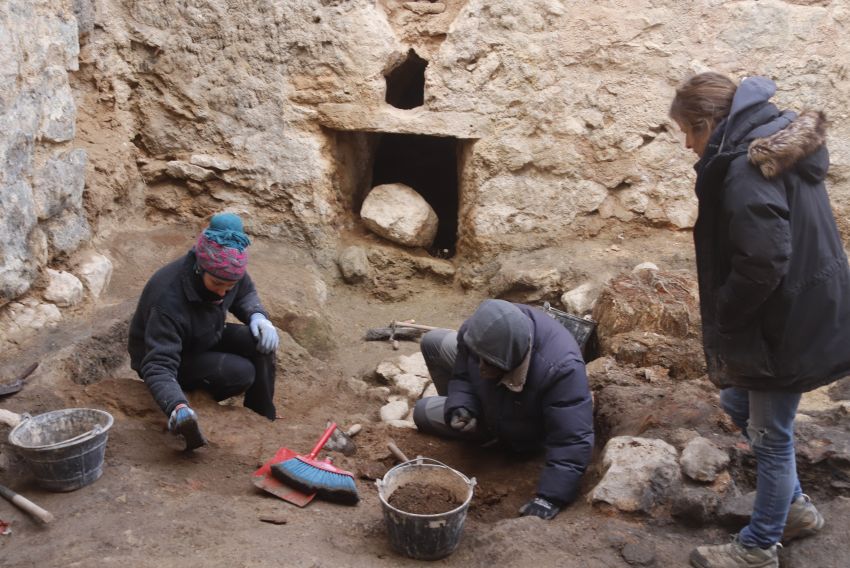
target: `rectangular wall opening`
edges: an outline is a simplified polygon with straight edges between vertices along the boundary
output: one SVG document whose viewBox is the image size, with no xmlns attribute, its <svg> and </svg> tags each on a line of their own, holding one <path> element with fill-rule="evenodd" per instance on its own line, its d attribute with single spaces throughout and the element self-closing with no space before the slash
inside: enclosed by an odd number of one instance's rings
<svg viewBox="0 0 850 568">
<path fill-rule="evenodd" d="M 351 214 L 358 218 L 361 205 L 371 188 L 381 184 L 394 183 L 405 184 L 419 193 L 435 211 L 439 220 L 438 230 L 433 244 L 428 250 L 430 255 L 450 259 L 457 251 L 459 199 L 459 176 L 462 144 L 458 138 L 412 134 L 382 133 L 349 131 L 345 132 L 331 131 L 335 144 L 336 178 L 335 182 L 340 195 L 351 209 Z"/>
</svg>

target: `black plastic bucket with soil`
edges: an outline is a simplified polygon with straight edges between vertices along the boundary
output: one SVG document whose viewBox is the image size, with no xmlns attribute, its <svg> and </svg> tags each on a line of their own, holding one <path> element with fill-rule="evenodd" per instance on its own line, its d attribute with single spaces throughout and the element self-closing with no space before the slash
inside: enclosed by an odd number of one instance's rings
<svg viewBox="0 0 850 568">
<path fill-rule="evenodd" d="M 414 559 L 435 560 L 450 555 L 459 544 L 469 504 L 472 498 L 475 481 L 441 462 L 427 458 L 418 458 L 399 465 L 388 471 L 382 480 L 376 482 L 391 545 L 399 553 Z"/>
</svg>

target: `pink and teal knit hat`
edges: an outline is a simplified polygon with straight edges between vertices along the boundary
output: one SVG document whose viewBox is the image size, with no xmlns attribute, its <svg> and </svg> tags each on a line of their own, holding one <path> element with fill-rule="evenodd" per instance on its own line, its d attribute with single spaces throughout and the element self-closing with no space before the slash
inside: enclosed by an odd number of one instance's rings
<svg viewBox="0 0 850 568">
<path fill-rule="evenodd" d="M 234 213 L 221 213 L 213 216 L 208 227 L 200 235 L 194 248 L 198 268 L 217 278 L 234 281 L 239 280 L 243 277 L 246 271 L 248 256 L 246 249 L 250 244 L 250 240 L 244 232 L 242 220 Z"/>
</svg>

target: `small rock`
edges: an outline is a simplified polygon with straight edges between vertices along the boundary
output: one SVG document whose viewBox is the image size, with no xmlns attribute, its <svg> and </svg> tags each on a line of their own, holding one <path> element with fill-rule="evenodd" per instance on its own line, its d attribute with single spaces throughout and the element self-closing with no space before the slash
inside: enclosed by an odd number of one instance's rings
<svg viewBox="0 0 850 568">
<path fill-rule="evenodd" d="M 422 353 L 419 351 L 407 356 L 400 356 L 398 359 L 398 366 L 403 372 L 419 376 L 420 377 L 430 378 L 430 375 Z"/>
<path fill-rule="evenodd" d="M 398 428 L 415 429 L 417 428 L 414 422 L 410 420 L 391 420 L 386 422 L 390 426 Z"/>
<path fill-rule="evenodd" d="M 395 420 L 400 420 L 404 419 L 409 411 L 409 406 L 407 402 L 402 400 L 396 400 L 388 403 L 380 409 L 380 419 L 384 422 L 389 422 Z"/>
<path fill-rule="evenodd" d="M 204 154 L 195 154 L 190 157 L 190 164 L 203 168 L 210 168 L 222 171 L 233 169 L 232 163 L 227 159 Z"/>
<path fill-rule="evenodd" d="M 387 360 L 380 362 L 375 372 L 381 377 L 388 382 L 391 382 L 397 375 L 402 373 L 402 371 L 398 365 L 397 360 Z"/>
<path fill-rule="evenodd" d="M 667 437 L 667 441 L 679 449 L 682 449 L 687 443 L 696 438 L 699 437 L 699 433 L 695 430 L 684 428 L 677 428 L 669 433 Z"/>
<path fill-rule="evenodd" d="M 709 440 L 703 437 L 698 437 L 688 442 L 683 450 L 680 461 L 683 472 L 689 477 L 697 481 L 710 482 L 714 481 L 720 472 L 728 466 L 730 459 L 728 454 L 718 448 Z"/>
<path fill-rule="evenodd" d="M 721 502 L 717 512 L 717 518 L 718 522 L 726 526 L 739 528 L 746 525 L 749 521 L 753 508 L 757 492 L 753 491 L 744 495 L 736 494 L 728 494 Z"/>
<path fill-rule="evenodd" d="M 363 247 L 355 246 L 349 246 L 343 250 L 338 259 L 337 262 L 344 281 L 349 284 L 354 284 L 366 281 L 370 278 L 371 272 L 371 268 L 366 251 Z"/>
<path fill-rule="evenodd" d="M 420 15 L 430 15 L 443 13 L 446 8 L 446 4 L 442 2 L 410 1 L 402 3 L 404 8 Z"/>
<path fill-rule="evenodd" d="M 422 377 L 417 375 L 406 373 L 397 374 L 393 379 L 393 384 L 402 392 L 412 399 L 419 399 L 429 380 L 427 377 Z"/>
<path fill-rule="evenodd" d="M 49 282 L 46 290 L 44 294 L 45 299 L 61 307 L 67 307 L 76 305 L 83 299 L 83 285 L 77 277 L 70 273 L 65 271 L 59 271 L 47 268 L 47 273 Z"/>
<path fill-rule="evenodd" d="M 591 312 L 596 299 L 594 294 L 595 288 L 593 284 L 586 283 L 564 293 L 561 297 L 561 303 L 567 312 L 574 315 L 582 316 Z"/>
<path fill-rule="evenodd" d="M 644 270 L 658 271 L 659 269 L 657 265 L 651 262 L 644 262 L 635 266 L 632 271 L 634 273 Z"/>
<path fill-rule="evenodd" d="M 76 272 L 89 290 L 93 298 L 98 298 L 108 285 L 110 281 L 113 270 L 112 262 L 105 256 L 94 252 L 85 253 L 77 266 Z"/>
<path fill-rule="evenodd" d="M 626 562 L 631 565 L 644 566 L 648 566 L 654 563 L 655 559 L 655 548 L 651 543 L 645 542 L 639 542 L 637 543 L 627 543 L 621 550 L 621 555 Z"/>
<path fill-rule="evenodd" d="M 176 160 L 167 162 L 166 169 L 168 174 L 175 178 L 182 179 L 188 179 L 201 182 L 212 178 L 215 174 L 210 170 L 182 161 Z"/>
</svg>

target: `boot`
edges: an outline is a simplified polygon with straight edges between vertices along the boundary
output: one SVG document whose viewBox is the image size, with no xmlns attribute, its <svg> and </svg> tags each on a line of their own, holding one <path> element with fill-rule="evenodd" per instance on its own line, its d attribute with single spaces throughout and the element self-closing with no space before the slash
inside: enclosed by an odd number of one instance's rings
<svg viewBox="0 0 850 568">
<path fill-rule="evenodd" d="M 815 507 L 808 496 L 803 494 L 794 501 L 790 507 L 781 541 L 785 542 L 804 537 L 810 536 L 821 530 L 824 525 L 824 519 Z"/>
<path fill-rule="evenodd" d="M 767 549 L 745 547 L 739 542 L 737 534 L 730 543 L 724 545 L 702 546 L 698 547 L 691 553 L 690 558 L 691 565 L 697 568 L 778 568 L 778 545 L 774 545 Z"/>
</svg>

